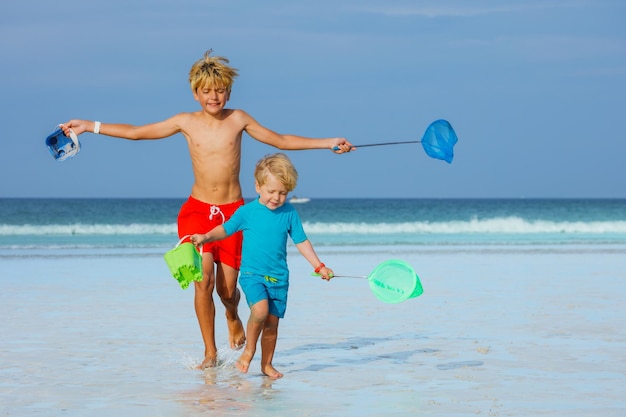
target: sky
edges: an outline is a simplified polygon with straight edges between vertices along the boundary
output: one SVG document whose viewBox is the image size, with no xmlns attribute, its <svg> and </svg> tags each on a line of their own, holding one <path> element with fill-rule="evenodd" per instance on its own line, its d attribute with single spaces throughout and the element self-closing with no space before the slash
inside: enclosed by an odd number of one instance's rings
<svg viewBox="0 0 626 417">
<path fill-rule="evenodd" d="M 239 72 L 227 107 L 244 109 L 261 124 L 278 132 L 313 137 L 345 137 L 354 144 L 420 140 L 427 126 L 436 119 L 447 119 L 459 135 L 452 164 L 429 158 L 418 143 L 363 148 L 341 156 L 325 150 L 287 152 L 301 175 L 294 195 L 313 198 L 626 198 L 626 133 L 626 3 L 622 0 L 428 0 L 238 1 L 182 0 L 5 0 L 0 5 L 0 72 L 4 159 L 0 163 L 0 198 L 38 197 L 164 197 L 187 198 L 193 181 L 187 146 L 181 134 L 161 140 L 136 142 L 87 133 L 80 136 L 82 152 L 65 162 L 54 161 L 44 143 L 57 124 L 76 118 L 115 123 L 143 124 L 159 121 L 178 113 L 200 110 L 187 81 L 190 66 L 211 48 L 214 55 L 225 56 Z M 244 197 L 254 196 L 253 168 L 258 159 L 277 150 L 244 135 L 241 178 Z"/>
</svg>

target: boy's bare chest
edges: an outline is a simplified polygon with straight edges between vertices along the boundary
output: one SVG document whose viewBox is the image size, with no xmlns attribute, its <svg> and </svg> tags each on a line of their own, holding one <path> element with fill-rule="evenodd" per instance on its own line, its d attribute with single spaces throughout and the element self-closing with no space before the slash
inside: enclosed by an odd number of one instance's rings
<svg viewBox="0 0 626 417">
<path fill-rule="evenodd" d="M 190 134 L 190 142 L 195 146 L 202 148 L 209 148 L 217 146 L 224 147 L 236 147 L 240 146 L 242 131 L 241 127 L 230 118 L 218 121 L 207 121 L 200 118 L 193 123 L 193 128 Z"/>
</svg>

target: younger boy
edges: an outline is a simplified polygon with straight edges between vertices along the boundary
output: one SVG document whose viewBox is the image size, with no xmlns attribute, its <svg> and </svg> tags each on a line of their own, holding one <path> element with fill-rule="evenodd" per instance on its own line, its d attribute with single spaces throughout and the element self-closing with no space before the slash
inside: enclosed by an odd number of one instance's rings
<svg viewBox="0 0 626 417">
<path fill-rule="evenodd" d="M 325 266 L 319 259 L 304 231 L 298 214 L 292 205 L 286 202 L 288 193 L 295 188 L 297 180 L 297 172 L 286 155 L 279 153 L 259 160 L 255 170 L 255 186 L 258 198 L 238 209 L 229 220 L 205 234 L 195 234 L 190 239 L 193 244 L 198 245 L 222 239 L 243 230 L 243 242 L 242 259 L 239 282 L 243 290 L 250 309 L 250 315 L 247 325 L 247 342 L 244 349 L 236 364 L 240 371 L 246 373 L 254 356 L 258 339 L 261 335 L 261 372 L 273 379 L 281 378 L 283 374 L 276 370 L 272 364 L 277 338 L 279 319 L 285 316 L 289 279 L 286 247 L 289 236 L 299 251 L 323 279 L 329 280 L 333 275 L 333 271 Z"/>
<path fill-rule="evenodd" d="M 180 133 L 185 137 L 189 149 L 194 177 L 190 198 L 182 205 L 178 218 L 178 233 L 180 237 L 202 230 L 208 230 L 226 220 L 243 203 L 241 187 L 239 181 L 242 137 L 243 131 L 256 140 L 284 150 L 339 148 L 334 153 L 342 153 L 351 151 L 351 144 L 343 138 L 312 139 L 293 135 L 282 135 L 264 127 L 243 110 L 225 108 L 237 71 L 229 65 L 227 58 L 210 56 L 211 51 L 207 51 L 202 59 L 194 63 L 190 71 L 189 80 L 194 99 L 202 106 L 198 112 L 181 113 L 159 122 L 138 126 L 127 124 L 104 124 L 98 121 L 70 120 L 61 126 L 67 136 L 71 128 L 77 135 L 87 132 L 132 140 L 160 139 Z M 213 300 L 214 287 L 225 306 L 231 348 L 240 348 L 245 342 L 245 334 L 238 312 L 239 292 L 236 285 L 241 255 L 241 234 L 237 234 L 216 244 L 208 244 L 203 247 L 203 281 L 195 283 L 194 305 L 205 347 L 204 359 L 198 368 L 215 367 L 217 355 L 214 327 L 215 323 L 215 308 Z"/>
</svg>

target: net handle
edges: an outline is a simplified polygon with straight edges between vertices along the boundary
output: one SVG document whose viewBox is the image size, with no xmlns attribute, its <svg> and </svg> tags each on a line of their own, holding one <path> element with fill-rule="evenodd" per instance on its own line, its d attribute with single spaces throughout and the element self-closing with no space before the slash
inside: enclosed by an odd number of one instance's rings
<svg viewBox="0 0 626 417">
<path fill-rule="evenodd" d="M 339 278 L 337 277 L 344 278 L 351 278 L 364 279 L 368 279 L 368 276 L 364 276 L 346 275 L 334 275 L 330 278 Z M 317 273 L 313 273 L 310 275 L 315 276 L 321 276 L 321 274 Z"/>
<path fill-rule="evenodd" d="M 419 140 L 415 140 L 413 141 L 400 141 L 394 142 L 376 143 L 372 144 L 356 145 L 352 146 L 352 148 L 359 148 L 364 147 L 379 146 L 390 145 L 405 144 L 416 143 L 420 143 L 423 141 Z M 338 151 L 340 148 L 336 146 L 332 148 L 334 151 Z"/>
</svg>

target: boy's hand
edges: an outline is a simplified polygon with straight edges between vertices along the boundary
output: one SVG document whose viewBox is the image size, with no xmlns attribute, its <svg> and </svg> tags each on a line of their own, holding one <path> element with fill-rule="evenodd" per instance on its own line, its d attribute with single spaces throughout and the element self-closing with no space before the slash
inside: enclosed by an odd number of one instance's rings
<svg viewBox="0 0 626 417">
<path fill-rule="evenodd" d="M 334 274 L 334 273 L 331 268 L 323 267 L 319 272 L 320 277 L 323 279 L 328 281 L 333 278 Z"/>
<path fill-rule="evenodd" d="M 204 239 L 205 235 L 203 234 L 195 234 L 190 237 L 190 241 L 194 246 L 198 247 L 202 245 L 204 243 Z"/>
<path fill-rule="evenodd" d="M 354 148 L 349 141 L 348 141 L 344 138 L 335 138 L 332 142 L 331 150 L 336 153 L 340 154 L 349 152 Z"/>
<path fill-rule="evenodd" d="M 89 121 L 85 120 L 81 120 L 73 119 L 59 126 L 63 131 L 65 135 L 69 137 L 69 133 L 70 129 L 73 130 L 76 135 L 80 135 L 82 133 L 89 131 L 93 131 L 94 122 Z"/>
</svg>

